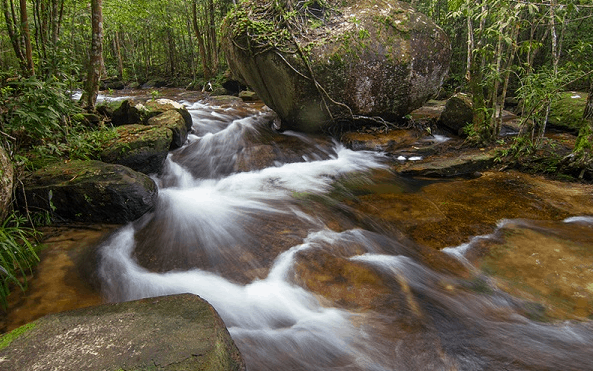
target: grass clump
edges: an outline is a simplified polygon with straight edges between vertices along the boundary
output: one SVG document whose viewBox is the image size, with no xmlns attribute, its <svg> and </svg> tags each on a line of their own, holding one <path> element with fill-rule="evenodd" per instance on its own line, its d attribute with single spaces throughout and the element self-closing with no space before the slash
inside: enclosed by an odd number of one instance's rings
<svg viewBox="0 0 593 371">
<path fill-rule="evenodd" d="M 33 228 L 27 226 L 27 221 L 25 217 L 16 213 L 12 213 L 0 226 L 0 307 L 5 310 L 7 309 L 7 298 L 12 288 L 16 287 L 24 291 L 27 286 L 27 276 L 31 274 L 33 269 L 39 261 L 38 255 L 39 247 L 36 240 L 39 236 L 39 232 Z"/>
</svg>

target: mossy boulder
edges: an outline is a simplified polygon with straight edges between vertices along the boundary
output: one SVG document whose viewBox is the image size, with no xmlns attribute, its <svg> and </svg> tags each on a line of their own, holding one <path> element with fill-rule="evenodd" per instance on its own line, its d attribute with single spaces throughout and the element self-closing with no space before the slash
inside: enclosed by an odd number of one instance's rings
<svg viewBox="0 0 593 371">
<path fill-rule="evenodd" d="M 212 306 L 196 295 L 184 294 L 113 304 L 109 304 L 50 315 L 41 318 L 12 338 L 10 343 L 0 351 L 0 367 L 4 370 L 51 370 L 56 369 L 72 371 L 121 370 L 189 370 L 214 371 L 245 370 L 245 364 L 223 321 Z"/>
<path fill-rule="evenodd" d="M 113 126 L 117 126 L 133 124 L 147 124 L 149 119 L 171 110 L 177 111 L 183 117 L 187 130 L 190 130 L 192 126 L 192 119 L 190 114 L 183 105 L 168 99 L 160 99 L 150 100 L 142 103 L 129 98 L 124 100 L 107 102 L 97 106 L 97 111 L 111 118 L 111 122 Z"/>
<path fill-rule="evenodd" d="M 125 223 L 136 219 L 153 208 L 157 198 L 157 187 L 153 180 L 147 176 L 122 165 L 108 164 L 98 161 L 73 161 L 66 163 L 58 163 L 45 167 L 31 174 L 24 179 L 24 184 L 19 194 L 19 206 L 34 211 L 42 210 L 50 212 L 53 216 L 69 220 L 92 222 Z"/>
<path fill-rule="evenodd" d="M 115 128 L 118 136 L 109 143 L 100 155 L 102 162 L 124 165 L 136 171 L 146 174 L 160 173 L 162 169 L 172 143 L 173 131 L 166 127 L 135 125 L 126 125 Z"/>
<path fill-rule="evenodd" d="M 463 129 L 467 124 L 471 124 L 473 119 L 473 105 L 471 96 L 463 93 L 457 93 L 447 100 L 445 107 L 440 117 L 439 124 L 456 135 L 463 135 Z"/>
<path fill-rule="evenodd" d="M 147 124 L 154 127 L 165 128 L 171 131 L 172 135 L 172 140 L 170 146 L 171 149 L 175 149 L 181 147 L 187 139 L 188 133 L 188 128 L 185 120 L 181 114 L 175 110 L 170 110 L 149 119 Z"/>
<path fill-rule="evenodd" d="M 583 114 L 586 103 L 588 93 L 582 92 L 569 91 L 560 93 L 560 98 L 552 103 L 550 107 L 550 112 L 548 120 L 549 125 L 554 128 L 564 130 L 569 132 L 578 133 L 584 122 L 583 118 Z"/>
<path fill-rule="evenodd" d="M 230 68 L 238 78 L 246 82 L 268 106 L 279 114 L 284 128 L 309 132 L 319 131 L 336 124 L 366 121 L 368 117 L 379 117 L 391 121 L 401 119 L 436 94 L 448 69 L 450 56 L 450 43 L 445 33 L 427 17 L 403 2 L 382 0 L 374 1 L 339 1 L 315 2 L 293 9 L 289 0 L 275 7 L 269 2 L 259 1 L 245 2 L 227 16 L 223 25 L 224 47 Z"/>
<path fill-rule="evenodd" d="M 5 219 L 9 212 L 11 207 L 12 195 L 13 188 L 14 182 L 14 168 L 12 163 L 8 155 L 0 144 L 0 223 Z"/>
</svg>

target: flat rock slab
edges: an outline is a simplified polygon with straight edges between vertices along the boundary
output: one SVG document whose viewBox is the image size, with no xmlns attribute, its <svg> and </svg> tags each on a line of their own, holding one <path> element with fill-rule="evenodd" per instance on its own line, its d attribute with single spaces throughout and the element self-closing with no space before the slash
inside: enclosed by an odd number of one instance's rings
<svg viewBox="0 0 593 371">
<path fill-rule="evenodd" d="M 491 150 L 487 152 L 477 151 L 462 154 L 458 156 L 436 157 L 421 161 L 414 162 L 410 161 L 395 166 L 394 169 L 400 173 L 406 175 L 432 177 L 440 178 L 443 177 L 450 177 L 467 176 L 487 169 L 493 165 L 497 154 L 495 150 Z"/>
<path fill-rule="evenodd" d="M 29 329 L 14 338 L 10 344 L 0 351 L 0 370 L 70 370 L 75 371 L 90 370 L 94 371 L 105 370 L 244 370 L 245 366 L 240 354 L 229 334 L 224 323 L 212 306 L 196 295 L 182 294 L 114 304 L 109 304 L 46 316 L 28 325 Z"/>
</svg>

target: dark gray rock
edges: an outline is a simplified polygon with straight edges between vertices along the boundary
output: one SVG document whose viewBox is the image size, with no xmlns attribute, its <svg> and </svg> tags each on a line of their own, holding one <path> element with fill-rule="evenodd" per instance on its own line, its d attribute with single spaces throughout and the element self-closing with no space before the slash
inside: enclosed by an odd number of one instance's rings
<svg viewBox="0 0 593 371">
<path fill-rule="evenodd" d="M 480 172 L 488 169 L 492 166 L 497 155 L 496 150 L 492 150 L 487 152 L 476 150 L 477 151 L 462 154 L 462 155 L 437 156 L 421 161 L 409 161 L 395 166 L 395 170 L 404 175 L 431 177 L 439 178 L 452 177 L 460 177 L 467 176 L 472 177 L 478 175 Z"/>
<path fill-rule="evenodd" d="M 463 135 L 463 128 L 468 124 L 472 123 L 473 117 L 473 106 L 471 97 L 463 93 L 458 93 L 453 96 L 446 102 L 445 107 L 440 117 L 440 124 L 453 133 L 457 135 Z"/>
<path fill-rule="evenodd" d="M 25 178 L 23 187 L 19 193 L 19 206 L 34 211 L 45 210 L 62 219 L 90 222 L 123 223 L 135 220 L 153 208 L 157 198 L 157 187 L 153 180 L 144 174 L 140 173 L 121 165 L 108 164 L 98 161 L 73 161 L 66 163 L 57 163 L 38 170 Z"/>
<path fill-rule="evenodd" d="M 131 370 L 191 370 L 210 371 L 245 370 L 245 364 L 224 323 L 213 307 L 199 297 L 191 294 L 178 295 L 145 299 L 136 301 L 104 305 L 45 316 L 17 331 L 22 333 L 0 352 L 0 368 L 4 370 L 62 370 L 66 371 Z"/>
</svg>

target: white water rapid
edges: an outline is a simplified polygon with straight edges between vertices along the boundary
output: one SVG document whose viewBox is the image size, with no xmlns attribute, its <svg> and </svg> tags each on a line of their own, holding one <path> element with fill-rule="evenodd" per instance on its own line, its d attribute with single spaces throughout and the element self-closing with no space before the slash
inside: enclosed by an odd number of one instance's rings
<svg viewBox="0 0 593 371">
<path fill-rule="evenodd" d="M 442 287 L 456 279 L 435 272 L 418 261 L 414 246 L 385 235 L 356 226 L 335 230 L 327 220 L 328 211 L 337 202 L 330 194 L 344 177 L 365 181 L 364 172 L 386 166 L 380 155 L 362 151 L 355 152 L 329 140 L 309 137 L 294 133 L 272 133 L 270 113 L 208 106 L 196 103 L 187 105 L 194 120 L 194 131 L 186 146 L 169 155 L 165 172 L 156 179 L 159 188 L 159 202 L 153 212 L 115 232 L 100 248 L 99 272 L 104 293 L 110 301 L 123 301 L 179 293 L 195 293 L 213 305 L 226 323 L 250 370 L 545 370 L 593 369 L 593 332 L 590 326 L 569 323 L 559 326 L 536 323 L 514 313 L 514 299 L 500 293 L 487 296 L 468 293 L 449 295 Z M 314 288 L 323 279 L 337 287 L 353 268 L 361 281 L 349 282 L 368 298 L 367 305 L 354 306 L 347 290 L 320 295 Z M 245 161 L 259 161 L 255 155 L 263 153 L 265 165 L 254 169 L 240 169 Z M 325 270 L 325 261 L 343 268 L 344 277 Z M 452 255 L 464 256 L 464 249 L 451 250 Z M 253 144 L 248 138 L 268 138 Z M 494 312 L 505 312 L 505 316 L 488 316 Z"/>
</svg>

